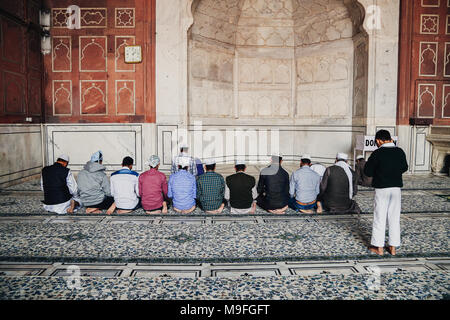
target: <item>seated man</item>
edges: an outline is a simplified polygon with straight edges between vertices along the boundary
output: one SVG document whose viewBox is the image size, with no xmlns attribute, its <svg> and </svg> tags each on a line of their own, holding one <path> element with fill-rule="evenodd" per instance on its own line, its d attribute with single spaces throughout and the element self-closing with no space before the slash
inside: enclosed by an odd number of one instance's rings
<svg viewBox="0 0 450 320">
<path fill-rule="evenodd" d="M 111 174 L 111 194 L 114 198 L 115 204 L 117 209 L 117 213 L 121 214 L 125 213 L 129 213 L 140 208 L 139 189 L 138 179 L 139 175 L 137 172 L 133 171 L 132 170 L 134 160 L 128 156 L 123 159 L 122 164 L 122 169 L 115 172 Z"/>
<path fill-rule="evenodd" d="M 221 213 L 225 205 L 224 193 L 225 189 L 225 182 L 223 176 L 215 172 L 214 171 L 216 167 L 216 163 L 214 159 L 209 159 L 205 161 L 205 168 L 206 172 L 198 177 L 197 182 L 197 203 L 199 208 L 209 213 Z"/>
<path fill-rule="evenodd" d="M 317 200 L 322 201 L 323 209 L 332 213 L 342 213 L 344 212 L 359 213 L 362 212 L 356 202 L 352 198 L 357 194 L 356 176 L 353 171 L 347 163 L 348 155 L 344 153 L 337 153 L 335 165 L 328 167 L 325 172 L 320 187 L 320 193 Z"/>
<path fill-rule="evenodd" d="M 366 162 L 364 156 L 360 155 L 357 158 L 357 160 L 355 169 L 357 180 L 357 184 L 363 186 L 367 187 L 371 187 L 372 185 L 372 178 L 367 176 L 364 174 L 364 170 Z"/>
<path fill-rule="evenodd" d="M 172 163 L 171 172 L 172 174 L 177 172 L 180 170 L 178 165 L 180 157 L 181 158 L 188 158 L 189 160 L 189 171 L 192 175 L 196 176 L 198 175 L 197 168 L 197 163 L 195 159 L 188 154 L 189 147 L 187 145 L 183 145 L 180 149 L 180 154 L 174 158 Z"/>
<path fill-rule="evenodd" d="M 147 214 L 164 213 L 168 213 L 168 196 L 167 198 L 168 186 L 166 176 L 161 172 L 159 171 L 160 161 L 159 157 L 156 155 L 152 155 L 148 163 L 151 169 L 139 175 L 139 191 L 141 199 L 141 205 Z"/>
<path fill-rule="evenodd" d="M 168 190 L 168 197 L 172 199 L 173 203 L 173 207 L 176 212 L 185 213 L 190 213 L 195 210 L 196 206 L 196 180 L 194 176 L 189 171 L 189 167 L 191 164 L 191 157 L 179 157 L 177 160 L 178 169 L 179 171 L 171 175 L 169 179 Z"/>
<path fill-rule="evenodd" d="M 323 165 L 319 163 L 315 163 L 310 166 L 310 169 L 319 174 L 320 178 L 321 180 L 323 176 L 326 169 L 327 168 Z"/>
<path fill-rule="evenodd" d="M 103 157 L 102 152 L 98 151 L 91 156 L 91 160 L 87 162 L 83 169 L 79 173 L 77 179 L 80 198 L 84 206 L 86 206 L 86 213 L 102 213 L 102 210 L 107 210 L 107 214 L 112 214 L 116 208 L 115 206 L 114 199 L 111 195 L 110 186 L 107 176 L 105 172 L 106 168 L 102 165 Z"/>
<path fill-rule="evenodd" d="M 289 199 L 289 175 L 281 166 L 283 157 L 276 155 L 272 157 L 272 162 L 270 166 L 261 171 L 257 188 L 258 195 L 257 204 L 263 209 L 271 213 L 280 214 L 284 214 L 288 207 Z"/>
<path fill-rule="evenodd" d="M 317 196 L 320 191 L 320 175 L 310 168 L 311 164 L 310 156 L 305 155 L 301 157 L 300 168 L 292 174 L 290 181 L 290 187 L 289 191 L 291 198 L 289 205 L 293 210 L 305 213 L 314 213 L 313 209 L 318 208 L 317 212 L 320 213 L 322 212 L 320 205 L 318 207 Z"/>
<path fill-rule="evenodd" d="M 41 190 L 44 191 L 44 197 L 43 206 L 45 210 L 59 214 L 72 213 L 76 210 L 76 207 L 80 206 L 80 201 L 77 195 L 77 184 L 71 172 L 67 167 L 69 162 L 69 157 L 66 155 L 61 155 L 53 165 L 44 167 L 42 170 L 41 181 Z"/>
<path fill-rule="evenodd" d="M 229 201 L 231 207 L 230 212 L 232 214 L 254 214 L 256 210 L 256 201 L 257 195 L 255 178 L 245 173 L 246 168 L 245 161 L 238 160 L 235 164 L 235 169 L 236 173 L 227 177 L 226 179 L 225 196 L 224 194 L 225 199 Z"/>
</svg>

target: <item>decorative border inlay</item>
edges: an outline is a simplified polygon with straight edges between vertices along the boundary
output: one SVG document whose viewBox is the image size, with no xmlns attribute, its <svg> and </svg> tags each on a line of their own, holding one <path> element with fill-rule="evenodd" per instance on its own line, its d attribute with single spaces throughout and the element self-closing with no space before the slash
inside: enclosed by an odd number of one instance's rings
<svg viewBox="0 0 450 320">
<path fill-rule="evenodd" d="M 135 115 L 136 111 L 136 85 L 135 80 L 116 80 L 115 83 L 116 90 L 115 94 L 116 106 L 116 115 Z M 120 98 L 119 94 L 124 90 L 126 90 L 130 92 L 132 96 L 132 100 L 131 101 L 133 105 L 133 112 L 131 113 L 120 113 L 119 114 L 118 109 Z M 132 82 L 133 84 L 133 90 L 132 90 L 128 87 L 127 86 L 127 82 Z M 119 88 L 119 86 L 118 86 L 120 82 L 124 82 L 126 84 L 125 85 Z"/>
<path fill-rule="evenodd" d="M 421 6 L 424 7 L 440 7 L 440 0 L 437 0 L 437 5 L 424 5 L 424 0 L 421 0 Z"/>
<path fill-rule="evenodd" d="M 424 84 L 418 84 L 417 105 L 417 116 L 420 118 L 433 118 L 435 117 L 436 99 L 436 84 L 431 84 L 428 83 Z M 431 116 L 421 116 L 420 113 L 420 109 L 422 102 L 422 96 L 427 93 L 430 94 L 432 98 L 431 102 L 433 107 L 433 115 Z M 421 87 L 426 87 L 426 89 L 424 92 L 420 93 L 421 91 Z M 434 88 L 434 93 L 429 90 L 429 86 Z"/>
<path fill-rule="evenodd" d="M 52 83 L 52 101 L 53 115 L 56 116 L 71 116 L 73 111 L 72 86 L 72 81 L 70 80 L 53 80 Z M 70 113 L 68 114 L 57 114 L 55 111 L 55 105 L 57 101 L 56 93 L 61 90 L 66 91 L 69 95 L 68 101 L 70 104 Z M 70 90 L 69 90 L 63 85 L 62 85 L 55 91 L 55 83 L 65 83 L 63 82 L 69 83 Z"/>
<path fill-rule="evenodd" d="M 128 36 L 115 36 L 115 71 L 118 72 L 135 72 L 135 64 L 131 64 L 132 68 L 133 69 L 126 70 L 122 69 L 118 69 L 117 65 L 117 61 L 122 58 L 121 57 L 119 52 L 119 48 L 123 46 L 130 45 L 134 45 L 136 41 L 136 37 L 132 35 Z M 132 44 L 128 44 L 125 40 L 122 44 L 117 47 L 117 40 L 121 38 L 126 38 L 126 39 L 131 38 L 133 39 L 133 43 Z"/>
<path fill-rule="evenodd" d="M 420 33 L 423 34 L 438 34 L 439 32 L 439 20 L 440 16 L 436 14 L 421 14 L 420 19 Z M 427 23 L 428 21 L 432 21 L 433 25 L 433 29 L 427 27 Z"/>
<path fill-rule="evenodd" d="M 72 72 L 72 45 L 71 36 L 54 36 L 52 39 L 52 72 Z M 70 66 L 69 70 L 55 70 L 54 66 L 54 62 L 56 55 L 56 51 L 60 46 L 64 46 L 68 49 L 67 58 L 69 60 Z M 55 40 L 59 40 L 57 39 L 69 39 L 69 46 L 65 45 L 62 40 L 57 44 L 55 46 Z"/>
<path fill-rule="evenodd" d="M 439 48 L 439 43 L 437 42 L 420 42 L 419 47 L 419 74 L 420 76 L 429 77 L 433 77 L 437 76 L 437 59 Z M 430 50 L 434 55 L 433 61 L 435 66 L 435 70 L 434 74 L 422 74 L 421 69 L 423 61 L 424 63 L 423 52 Z M 424 50 L 422 50 L 422 44 L 428 44 L 428 47 Z M 432 50 L 430 45 L 436 45 L 436 51 Z"/>
<path fill-rule="evenodd" d="M 118 28 L 135 28 L 135 8 L 115 8 L 115 27 Z M 128 20 L 127 21 L 123 20 L 122 19 L 123 16 L 128 16 Z"/>
<path fill-rule="evenodd" d="M 107 80 L 80 80 L 80 86 L 79 90 L 80 94 L 80 115 L 85 116 L 91 116 L 108 115 L 108 84 Z M 99 113 L 93 114 L 83 113 L 82 110 L 82 106 L 85 101 L 86 93 L 90 91 L 90 90 L 94 89 L 98 91 L 102 94 L 102 99 L 105 104 L 105 113 Z M 95 83 L 99 83 L 100 82 L 104 82 L 105 84 L 105 92 L 98 87 L 97 87 Z M 93 83 L 92 85 L 83 92 L 82 87 L 82 83 Z"/>
<path fill-rule="evenodd" d="M 449 88 L 450 88 L 450 84 L 443 84 L 442 93 L 443 91 L 442 104 L 442 118 L 446 118 L 446 119 L 450 118 L 450 115 L 446 117 L 445 115 L 444 117 L 444 109 L 446 108 L 450 108 L 450 92 L 449 92 L 446 94 L 445 95 L 447 86 Z"/>
<path fill-rule="evenodd" d="M 82 72 L 107 72 L 107 36 L 80 36 L 79 39 L 79 71 Z M 101 48 L 101 49 L 103 53 L 103 57 L 105 62 L 105 66 L 104 70 L 86 70 L 82 69 L 82 61 L 84 58 L 84 52 L 86 48 L 91 45 L 95 45 Z M 105 46 L 104 48 L 99 44 L 95 41 L 95 38 L 104 38 L 105 40 Z M 81 41 L 84 37 L 85 38 L 91 39 L 91 42 L 82 47 Z"/>
</svg>

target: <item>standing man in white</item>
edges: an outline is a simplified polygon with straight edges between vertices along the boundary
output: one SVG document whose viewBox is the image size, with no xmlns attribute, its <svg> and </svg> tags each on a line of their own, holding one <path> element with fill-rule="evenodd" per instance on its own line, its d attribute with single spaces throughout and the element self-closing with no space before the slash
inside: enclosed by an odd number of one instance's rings
<svg viewBox="0 0 450 320">
<path fill-rule="evenodd" d="M 374 217 L 373 224 L 371 243 L 369 250 L 379 255 L 383 255 L 383 250 L 385 243 L 385 238 L 386 220 L 388 221 L 389 233 L 389 245 L 385 249 L 392 255 L 396 255 L 396 247 L 400 247 L 400 223 L 401 201 L 401 187 L 403 187 L 402 174 L 408 170 L 408 166 L 405 153 L 401 148 L 395 146 L 388 130 L 381 130 L 376 133 L 375 139 L 378 149 L 374 151 L 367 161 L 364 170 L 364 174 L 369 177 L 373 177 L 372 185 L 375 189 Z"/>
</svg>

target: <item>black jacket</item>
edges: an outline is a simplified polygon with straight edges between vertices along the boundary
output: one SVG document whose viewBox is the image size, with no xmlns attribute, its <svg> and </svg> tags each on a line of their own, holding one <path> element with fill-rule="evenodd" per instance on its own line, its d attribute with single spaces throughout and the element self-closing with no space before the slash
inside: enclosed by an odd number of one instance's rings
<svg viewBox="0 0 450 320">
<path fill-rule="evenodd" d="M 402 174 L 408 170 L 408 166 L 405 153 L 400 147 L 380 147 L 372 153 L 367 162 L 364 169 L 364 174 L 369 177 L 373 177 L 372 186 L 375 188 L 380 188 L 403 187 Z"/>
<path fill-rule="evenodd" d="M 54 165 L 44 167 L 42 170 L 42 177 L 44 193 L 44 199 L 43 203 L 47 205 L 53 205 L 62 203 L 66 202 L 72 198 L 68 188 L 66 180 L 70 169 L 64 167 L 59 163 L 52 164 Z"/>
<path fill-rule="evenodd" d="M 259 196 L 263 198 L 268 210 L 278 209 L 284 207 L 288 204 L 290 196 L 289 193 L 289 174 L 280 166 L 271 164 L 269 167 L 263 169 L 260 174 L 257 189 Z"/>
<path fill-rule="evenodd" d="M 230 191 L 230 203 L 231 207 L 238 209 L 246 209 L 252 207 L 253 200 L 252 189 L 254 188 L 256 183 L 255 178 L 242 172 L 226 177 L 226 183 Z"/>
</svg>

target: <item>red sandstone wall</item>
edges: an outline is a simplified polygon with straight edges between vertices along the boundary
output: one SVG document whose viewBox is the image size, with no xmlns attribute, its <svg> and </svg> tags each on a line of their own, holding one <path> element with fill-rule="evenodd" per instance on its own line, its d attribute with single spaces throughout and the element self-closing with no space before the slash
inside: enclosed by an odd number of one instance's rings
<svg viewBox="0 0 450 320">
<path fill-rule="evenodd" d="M 87 0 L 83 1 L 45 0 L 45 6 L 51 9 L 52 54 L 44 57 L 45 82 L 44 100 L 46 123 L 110 123 L 115 122 L 132 123 L 155 122 L 154 46 L 155 34 L 155 0 Z M 128 44 L 142 45 L 143 62 L 135 65 L 124 64 L 124 47 Z M 81 7 L 81 29 L 67 29 L 66 23 L 68 16 L 65 9 L 72 4 Z"/>
<path fill-rule="evenodd" d="M 42 119 L 41 88 L 42 64 L 42 57 L 40 51 L 40 43 L 39 10 L 41 6 L 41 0 L 39 0 L 0 1 L 0 123 L 26 123 L 26 118 L 31 118 L 33 123 L 39 123 Z"/>
</svg>

